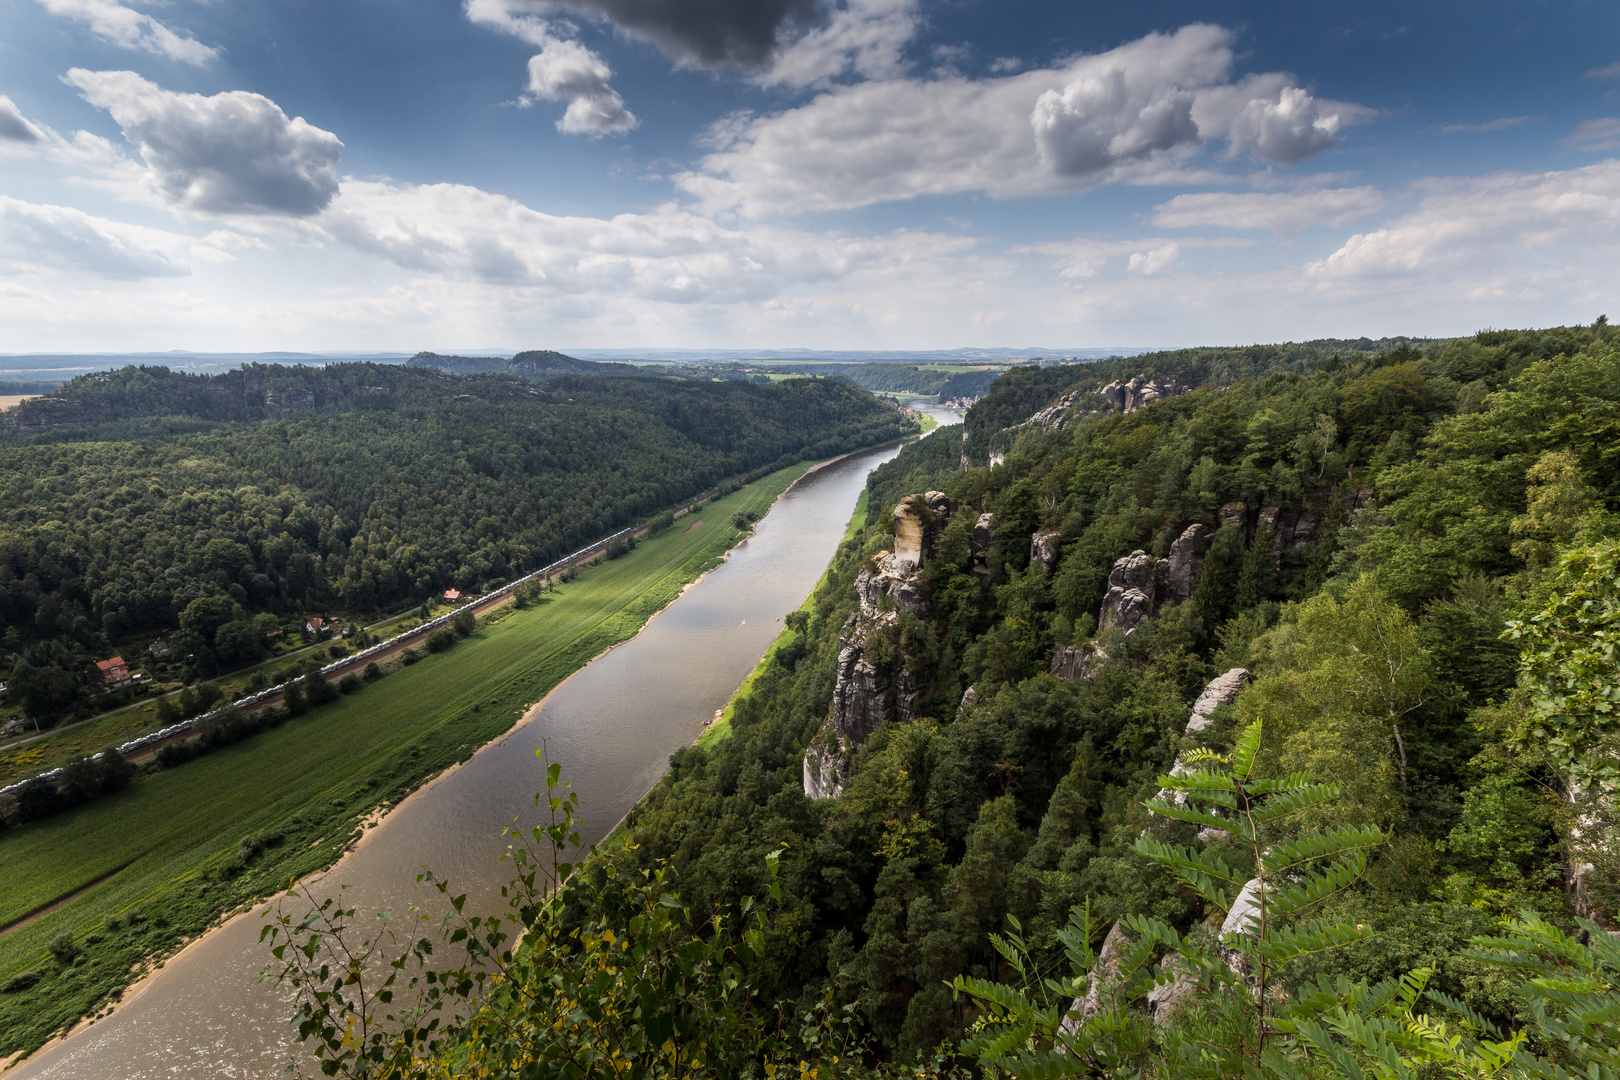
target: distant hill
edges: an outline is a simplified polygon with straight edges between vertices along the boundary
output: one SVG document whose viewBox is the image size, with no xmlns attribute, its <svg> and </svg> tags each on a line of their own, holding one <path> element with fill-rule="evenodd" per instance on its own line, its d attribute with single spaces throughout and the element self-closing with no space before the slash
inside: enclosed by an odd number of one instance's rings
<svg viewBox="0 0 1620 1080">
<path fill-rule="evenodd" d="M 613 377 L 624 377 L 650 374 L 631 364 L 582 360 L 551 350 L 531 350 L 518 353 L 509 360 L 499 357 L 446 356 L 430 352 L 420 352 L 407 361 L 408 365 L 430 367 L 456 374 L 495 372 L 515 374 L 531 380 L 539 380 L 567 374 L 582 374 Z"/>
</svg>

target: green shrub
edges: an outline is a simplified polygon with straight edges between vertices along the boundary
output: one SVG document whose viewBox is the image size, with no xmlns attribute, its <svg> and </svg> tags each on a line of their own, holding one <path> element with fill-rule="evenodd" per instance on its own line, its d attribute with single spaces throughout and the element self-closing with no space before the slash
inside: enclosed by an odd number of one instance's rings
<svg viewBox="0 0 1620 1080">
<path fill-rule="evenodd" d="M 80 950 L 71 933 L 64 931 L 52 939 L 47 946 L 48 950 L 57 961 L 65 966 L 72 963 L 79 954 Z"/>
<path fill-rule="evenodd" d="M 425 644 L 430 653 L 439 653 L 445 651 L 455 644 L 457 637 L 453 629 L 446 627 L 436 631 L 427 638 Z"/>
<path fill-rule="evenodd" d="M 452 620 L 452 627 L 455 635 L 461 637 L 469 637 L 476 629 L 476 618 L 470 610 L 463 610 L 456 613 Z"/>
</svg>

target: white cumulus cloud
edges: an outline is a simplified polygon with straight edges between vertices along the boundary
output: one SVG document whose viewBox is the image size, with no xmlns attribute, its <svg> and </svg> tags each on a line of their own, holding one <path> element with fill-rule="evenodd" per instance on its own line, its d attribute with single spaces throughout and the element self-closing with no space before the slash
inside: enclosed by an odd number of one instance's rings
<svg viewBox="0 0 1620 1080">
<path fill-rule="evenodd" d="M 1187 228 L 1204 227 L 1269 230 L 1282 237 L 1291 236 L 1307 227 L 1317 225 L 1342 226 L 1385 207 L 1388 202 L 1377 188 L 1368 186 L 1292 192 L 1252 193 L 1211 192 L 1182 194 L 1153 208 L 1151 219 L 1154 224 L 1166 228 Z"/>
<path fill-rule="evenodd" d="M 126 48 L 137 49 L 195 65 L 204 65 L 217 58 L 218 50 L 200 43 L 191 37 L 174 31 L 152 16 L 132 9 L 113 0 L 38 0 L 51 14 L 87 25 L 97 36 Z"/>
<path fill-rule="evenodd" d="M 595 136 L 623 133 L 639 126 L 638 118 L 627 108 L 623 99 L 610 85 L 612 71 L 600 55 L 576 40 L 555 37 L 552 23 L 529 10 L 520 0 L 465 0 L 464 10 L 470 21 L 510 35 L 542 49 L 528 61 L 528 80 L 521 104 L 530 104 L 535 98 L 568 103 L 564 114 L 556 123 L 562 133 Z"/>
<path fill-rule="evenodd" d="M 115 279 L 185 276 L 191 271 L 178 257 L 178 252 L 191 244 L 186 238 L 158 230 L 116 222 L 64 206 L 31 203 L 0 195 L 0 269 L 15 273 L 31 270 L 79 272 Z"/>
<path fill-rule="evenodd" d="M 568 134 L 602 135 L 627 131 L 638 125 L 638 120 L 626 107 L 622 97 L 608 85 L 612 71 L 597 54 L 575 41 L 554 40 L 547 43 L 540 53 L 531 58 L 528 64 L 528 92 L 547 100 L 568 102 L 567 109 L 557 123 L 558 130 Z"/>
<path fill-rule="evenodd" d="M 1306 277 L 1322 284 L 1338 284 L 1455 276 L 1495 275 L 1492 280 L 1532 280 L 1534 264 L 1548 258 L 1563 265 L 1573 261 L 1578 247 L 1586 258 L 1597 257 L 1594 247 L 1606 249 L 1611 262 L 1620 243 L 1620 161 L 1611 160 L 1580 169 L 1543 173 L 1502 172 L 1483 177 L 1427 181 L 1418 208 L 1377 230 L 1354 235 L 1328 257 L 1306 265 Z"/>
<path fill-rule="evenodd" d="M 828 88 L 803 105 L 766 116 L 728 119 L 711 135 L 720 145 L 676 182 L 712 212 L 735 211 L 752 217 L 847 208 L 923 195 L 979 191 L 997 197 L 1058 192 L 1162 175 L 1211 138 L 1225 139 L 1231 153 L 1289 165 L 1338 142 L 1344 126 L 1371 118 L 1371 109 L 1316 98 L 1283 72 L 1231 80 L 1233 33 L 1221 27 L 1195 23 L 1170 34 L 1152 34 L 1104 53 L 1077 57 L 1059 67 L 977 80 L 950 73 L 934 78 L 893 78 Z"/>
<path fill-rule="evenodd" d="M 841 6 L 832 8 L 824 24 L 796 33 L 785 33 L 771 63 L 755 77 L 760 85 L 804 87 L 822 84 L 850 72 L 866 79 L 886 79 L 899 76 L 905 69 L 903 50 L 919 28 L 918 0 L 849 0 Z"/>
<path fill-rule="evenodd" d="M 743 230 L 724 227 L 711 219 L 671 205 L 607 219 L 548 215 L 510 198 L 460 184 L 414 185 L 350 180 L 320 222 L 330 236 L 407 269 L 497 285 L 535 287 L 552 294 L 599 294 L 680 303 L 731 303 L 767 300 L 794 284 L 834 279 L 866 268 L 937 257 L 971 245 L 958 237 L 902 231 L 885 237 L 851 238 L 766 228 Z"/>
<path fill-rule="evenodd" d="M 126 139 L 137 147 L 147 166 L 147 179 L 170 204 L 191 211 L 210 214 L 310 216 L 319 212 L 331 201 L 339 187 L 336 166 L 344 146 L 337 136 L 298 117 L 289 119 L 276 103 L 257 93 L 230 91 L 208 96 L 168 91 L 128 71 L 95 72 L 74 68 L 65 77 L 92 104 L 107 111 L 120 126 Z"/>
</svg>

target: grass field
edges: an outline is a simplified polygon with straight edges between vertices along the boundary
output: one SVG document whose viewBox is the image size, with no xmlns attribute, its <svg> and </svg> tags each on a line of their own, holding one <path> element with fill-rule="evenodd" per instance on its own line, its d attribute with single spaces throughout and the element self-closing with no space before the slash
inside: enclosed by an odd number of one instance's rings
<svg viewBox="0 0 1620 1080">
<path fill-rule="evenodd" d="M 691 581 L 718 564 L 740 535 L 730 524 L 736 510 L 764 513 L 776 496 L 807 469 L 802 464 L 770 476 L 704 508 L 702 528 L 665 530 L 620 559 L 596 566 L 537 605 L 503 615 L 452 649 L 396 672 L 357 693 L 192 762 L 142 778 L 127 790 L 96 803 L 0 835 L 0 928 L 0 980 L 0 1057 L 38 1047 L 57 1029 L 106 1006 L 150 958 L 164 955 L 229 911 L 275 892 L 290 877 L 331 864 L 357 835 L 360 821 L 380 806 L 393 805 L 421 783 L 508 729 L 526 708 L 605 648 L 632 636 Z M 72 936 L 79 956 L 66 964 L 46 947 L 64 932 Z M 22 926 L 16 922 L 65 898 L 72 898 Z"/>
<path fill-rule="evenodd" d="M 120 743 L 164 725 L 157 713 L 157 696 L 111 711 L 90 721 L 52 732 L 0 752 L 0 787 L 33 773 L 57 766 L 82 755 L 95 753 L 110 745 Z M 323 642 L 296 649 L 214 680 L 228 701 L 244 696 L 249 679 L 256 673 L 264 672 L 272 685 L 283 681 L 280 672 L 316 654 L 322 663 L 329 661 L 328 649 L 333 642 Z M 415 608 L 368 628 L 379 638 L 386 638 L 421 624 Z"/>
<path fill-rule="evenodd" d="M 730 735 L 732 719 L 737 702 L 749 694 L 755 682 L 774 660 L 779 651 L 791 645 L 798 635 L 790 628 L 784 627 L 755 667 L 726 704 L 721 716 L 705 728 L 696 743 L 700 748 L 707 749 Z M 842 540 L 848 541 L 865 523 L 868 503 L 868 492 L 863 489 Z M 828 574 L 825 570 L 822 576 L 798 610 L 807 610 Z"/>
</svg>

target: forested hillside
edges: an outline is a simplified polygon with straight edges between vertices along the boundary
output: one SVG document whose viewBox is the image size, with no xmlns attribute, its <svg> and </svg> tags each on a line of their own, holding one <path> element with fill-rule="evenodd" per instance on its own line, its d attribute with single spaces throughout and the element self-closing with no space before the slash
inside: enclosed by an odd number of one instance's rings
<svg viewBox="0 0 1620 1080">
<path fill-rule="evenodd" d="M 50 718 L 78 705 L 95 680 L 92 662 L 120 651 L 133 659 L 159 634 L 194 677 L 253 660 L 268 634 L 317 613 L 364 614 L 421 600 L 447 588 L 474 589 L 498 583 L 742 473 L 880 443 L 915 431 L 915 425 L 857 389 L 823 381 L 796 380 L 769 386 L 569 375 L 533 384 L 503 373 L 457 377 L 429 367 L 345 364 L 318 368 L 255 365 L 217 376 L 191 376 L 159 367 L 135 367 L 73 379 L 56 395 L 22 403 L 0 427 L 0 623 L 0 669 L 10 672 L 10 693 L 35 715 Z"/>
<path fill-rule="evenodd" d="M 1245 724 L 1265 722 L 1254 777 L 1308 776 L 1340 785 L 1335 799 L 1292 818 L 1291 829 L 1381 828 L 1363 877 L 1342 869 L 1316 912 L 1346 926 L 1344 947 L 1292 960 L 1268 990 L 1286 1002 L 1319 975 L 1375 981 L 1428 967 L 1429 986 L 1506 1029 L 1529 1017 L 1518 978 L 1469 951 L 1470 936 L 1495 933 L 1501 917 L 1536 911 L 1567 930 L 1581 914 L 1611 926 L 1617 909 L 1612 848 L 1589 838 L 1609 809 L 1588 778 L 1614 774 L 1614 620 L 1620 617 L 1615 551 L 1620 494 L 1620 352 L 1613 327 L 1597 324 L 1353 353 L 1311 348 L 1204 350 L 1011 372 L 967 417 L 969 462 L 952 428 L 920 441 L 871 476 L 867 523 L 846 543 L 776 661 L 736 707 L 732 737 L 709 750 L 687 749 L 630 821 L 633 846 L 614 857 L 648 869 L 668 860 L 671 887 L 700 915 L 764 894 L 771 854 L 779 852 L 781 903 L 752 956 L 762 999 L 847 1005 L 879 1055 L 919 1061 L 967 1034 L 980 1008 L 945 984 L 959 975 L 1023 981 L 990 938 L 1016 924 L 1041 972 L 1083 970 L 1076 939 L 1059 940 L 1075 905 L 1091 903 L 1094 948 L 1117 919 L 1150 915 L 1210 942 L 1226 911 L 1136 847 L 1144 835 L 1181 844 L 1233 869 L 1226 902 L 1257 868 L 1231 833 L 1153 817 L 1142 807 L 1179 756 L 1203 745 L 1225 754 Z M 1063 1015 L 1067 1000 L 1030 970 L 1029 981 Z M 1011 1028 L 1001 1055 L 1026 1045 Z"/>
</svg>

